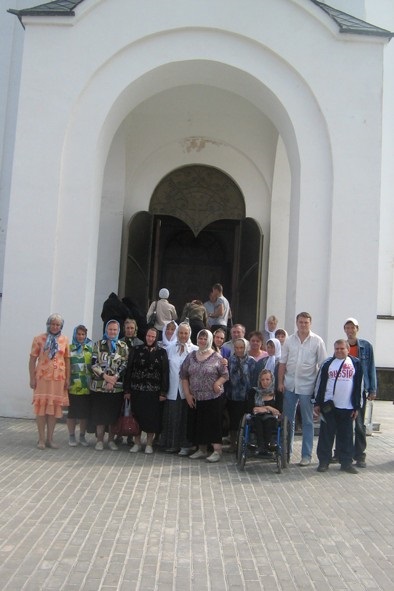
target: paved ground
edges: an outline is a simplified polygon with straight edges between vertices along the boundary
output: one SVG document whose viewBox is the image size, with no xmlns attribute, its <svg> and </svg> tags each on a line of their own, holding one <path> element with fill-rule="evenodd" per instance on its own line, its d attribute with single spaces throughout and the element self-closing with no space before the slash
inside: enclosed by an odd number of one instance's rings
<svg viewBox="0 0 394 591">
<path fill-rule="evenodd" d="M 327 473 L 317 474 L 315 467 L 301 468 L 294 464 L 281 475 L 276 474 L 274 464 L 249 462 L 242 474 L 237 469 L 231 455 L 219 464 L 210 465 L 205 462 L 156 453 L 152 456 L 128 453 L 126 446 L 120 452 L 97 452 L 92 448 L 68 448 L 65 424 L 58 425 L 56 432 L 60 450 L 35 450 L 36 434 L 34 421 L 0 419 L 0 590 L 5 591 L 174 590 L 178 591 L 305 590 L 392 590 L 394 586 L 394 521 L 393 502 L 394 480 L 394 405 L 384 401 L 375 403 L 374 420 L 381 422 L 381 432 L 368 439 L 368 468 L 357 475 L 342 473 L 333 465 Z M 293 460 L 299 460 L 300 441 L 298 437 Z"/>
</svg>

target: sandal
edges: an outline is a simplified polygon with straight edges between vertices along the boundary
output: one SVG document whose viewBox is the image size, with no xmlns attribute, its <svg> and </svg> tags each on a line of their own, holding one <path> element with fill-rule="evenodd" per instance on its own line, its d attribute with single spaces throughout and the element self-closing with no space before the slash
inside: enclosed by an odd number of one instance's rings
<svg viewBox="0 0 394 591">
<path fill-rule="evenodd" d="M 47 441 L 45 445 L 46 445 L 47 448 L 54 449 L 59 449 L 59 446 L 56 444 L 52 442 L 48 441 Z"/>
<path fill-rule="evenodd" d="M 45 449 L 45 444 L 43 443 L 38 442 L 36 447 L 38 448 L 36 449 L 43 450 Z"/>
</svg>

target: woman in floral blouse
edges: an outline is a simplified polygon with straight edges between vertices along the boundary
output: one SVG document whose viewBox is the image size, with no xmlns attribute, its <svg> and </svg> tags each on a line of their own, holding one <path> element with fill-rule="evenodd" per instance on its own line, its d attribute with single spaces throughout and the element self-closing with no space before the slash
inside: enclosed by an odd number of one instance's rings
<svg viewBox="0 0 394 591">
<path fill-rule="evenodd" d="M 222 419 L 224 399 L 224 390 L 223 385 L 229 378 L 227 367 L 223 363 L 221 355 L 212 349 L 213 334 L 208 330 L 204 329 L 197 334 L 197 342 L 198 350 L 191 353 L 187 356 L 180 369 L 180 377 L 187 402 L 190 408 L 195 409 L 195 429 L 194 438 L 199 447 L 197 451 L 189 458 L 194 459 L 206 458 L 210 462 L 217 462 L 221 460 L 222 446 Z M 214 452 L 207 458 L 207 444 L 212 444 Z"/>
<path fill-rule="evenodd" d="M 96 451 L 102 451 L 104 447 L 104 438 L 105 426 L 109 424 L 108 448 L 114 452 L 119 449 L 114 440 L 113 427 L 119 418 L 123 402 L 123 375 L 127 366 L 128 348 L 126 343 L 119 340 L 120 326 L 116 320 L 109 320 L 106 325 L 104 334 L 102 339 L 94 344 L 92 356 L 92 378 L 90 387 L 92 398 L 92 420 L 96 427 L 97 442 L 95 447 Z"/>
</svg>

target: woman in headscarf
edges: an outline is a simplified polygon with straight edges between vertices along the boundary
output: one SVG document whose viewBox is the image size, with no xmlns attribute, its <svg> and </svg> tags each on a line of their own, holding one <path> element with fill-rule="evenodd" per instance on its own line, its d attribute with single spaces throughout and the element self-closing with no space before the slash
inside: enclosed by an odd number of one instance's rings
<svg viewBox="0 0 394 591">
<path fill-rule="evenodd" d="M 236 448 L 236 437 L 240 421 L 246 411 L 247 397 L 247 393 L 253 385 L 255 380 L 254 375 L 256 363 L 253 358 L 248 355 L 248 341 L 242 337 L 234 341 L 234 352 L 229 359 L 229 378 L 228 401 L 227 401 L 230 423 L 229 427 L 230 439 L 230 447 L 228 451 L 234 452 Z"/>
<path fill-rule="evenodd" d="M 176 342 L 177 338 L 176 332 L 179 325 L 173 320 L 164 323 L 162 335 L 162 340 L 158 342 L 158 345 L 163 348 L 166 349 L 172 344 Z"/>
<path fill-rule="evenodd" d="M 273 373 L 267 369 L 263 369 L 258 378 L 258 385 L 250 390 L 248 394 L 248 403 L 247 412 L 253 413 L 253 426 L 255 430 L 259 453 L 264 456 L 271 457 L 273 452 L 271 450 L 276 444 L 277 417 L 282 413 L 283 401 L 283 396 L 275 391 L 275 379 Z"/>
<path fill-rule="evenodd" d="M 169 362 L 169 388 L 166 400 L 164 404 L 163 421 L 160 443 L 165 449 L 166 453 L 174 453 L 179 451 L 179 455 L 184 456 L 189 455 L 192 443 L 187 440 L 188 407 L 182 387 L 179 375 L 180 368 L 184 360 L 189 353 L 199 348 L 191 343 L 191 326 L 185 322 L 181 322 L 178 327 L 175 334 L 175 341 L 170 344 L 166 349 Z"/>
<path fill-rule="evenodd" d="M 124 323 L 124 337 L 121 339 L 127 344 L 129 351 L 133 347 L 143 344 L 142 340 L 138 338 L 137 333 L 138 335 L 138 328 L 136 320 L 129 318 L 127 318 Z"/>
<path fill-rule="evenodd" d="M 277 376 L 277 368 L 281 355 L 281 345 L 279 339 L 275 338 L 271 338 L 273 339 L 268 339 L 267 344 L 267 349 L 268 357 L 266 360 L 264 368 L 271 371 L 275 377 L 276 380 Z"/>
<path fill-rule="evenodd" d="M 95 449 L 101 452 L 104 448 L 104 440 L 105 426 L 109 424 L 108 446 L 110 450 L 115 451 L 119 449 L 114 440 L 113 428 L 119 418 L 123 402 L 123 376 L 127 366 L 128 348 L 124 341 L 119 340 L 120 328 L 119 322 L 115 320 L 108 320 L 102 339 L 95 343 L 93 347 L 91 372 L 92 371 L 91 389 L 92 401 L 92 421 L 96 428 L 97 441 Z"/>
<path fill-rule="evenodd" d="M 266 343 L 270 338 L 274 338 L 275 337 L 275 333 L 278 323 L 278 319 L 275 315 L 271 315 L 266 318 L 263 334 L 263 336 Z"/>
<path fill-rule="evenodd" d="M 220 462 L 222 451 L 222 419 L 224 392 L 224 384 L 228 379 L 228 371 L 220 354 L 212 349 L 213 334 L 204 328 L 197 334 L 197 342 L 198 350 L 191 353 L 187 356 L 180 369 L 180 377 L 187 402 L 190 408 L 195 409 L 195 428 L 193 436 L 188 435 L 198 446 L 198 450 L 189 458 L 194 459 L 206 458 L 210 462 Z M 207 458 L 207 444 L 212 444 L 214 452 Z"/>
<path fill-rule="evenodd" d="M 177 320 L 178 316 L 175 308 L 168 300 L 170 294 L 168 288 L 162 288 L 159 292 L 159 300 L 153 301 L 150 306 L 147 313 L 147 319 L 148 325 L 152 326 L 153 321 L 153 326 L 158 332 L 158 340 L 162 340 L 162 332 L 165 323 L 172 320 Z"/>
<path fill-rule="evenodd" d="M 79 442 L 82 446 L 87 447 L 86 432 L 87 422 L 90 417 L 90 372 L 92 353 L 92 342 L 87 336 L 87 328 L 83 325 L 79 325 L 74 328 L 72 342 L 70 345 L 70 373 L 69 404 L 67 420 L 67 424 L 69 435 L 69 446 L 73 447 L 77 446 L 75 434 L 77 419 L 79 420 L 79 427 L 80 431 Z"/>
<path fill-rule="evenodd" d="M 33 390 L 33 402 L 39 438 L 37 445 L 38 449 L 43 450 L 47 447 L 54 449 L 58 447 L 53 441 L 53 436 L 57 418 L 62 418 L 62 407 L 68 406 L 69 368 L 69 343 L 67 337 L 61 334 L 64 323 L 63 318 L 58 314 L 52 314 L 48 319 L 46 324 L 47 332 L 37 336 L 33 339 L 29 364 L 30 386 Z"/>
<path fill-rule="evenodd" d="M 131 409 L 142 431 L 147 432 L 147 441 L 145 449 L 145 454 L 152 454 L 154 435 L 161 432 L 161 415 L 160 402 L 165 401 L 169 385 L 169 369 L 167 353 L 165 349 L 158 347 L 157 340 L 157 331 L 153 328 L 148 328 L 145 338 L 145 344 L 133 348 L 130 352 L 124 383 L 125 398 L 131 399 Z M 140 434 L 134 438 L 134 444 L 130 451 L 134 454 L 142 449 Z"/>
</svg>

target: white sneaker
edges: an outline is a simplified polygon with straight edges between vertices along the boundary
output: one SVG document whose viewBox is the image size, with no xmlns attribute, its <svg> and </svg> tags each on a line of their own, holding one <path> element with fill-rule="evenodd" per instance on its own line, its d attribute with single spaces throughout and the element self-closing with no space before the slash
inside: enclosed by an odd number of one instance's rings
<svg viewBox="0 0 394 591">
<path fill-rule="evenodd" d="M 213 463 L 218 462 L 221 460 L 221 453 L 214 451 L 210 456 L 206 458 L 206 461 L 209 462 Z"/>
<path fill-rule="evenodd" d="M 77 443 L 76 439 L 75 434 L 70 434 L 69 437 L 69 441 L 68 443 L 70 447 L 76 447 L 77 445 Z"/>
<path fill-rule="evenodd" d="M 301 467 L 305 467 L 310 465 L 311 463 L 311 459 L 308 457 L 303 457 L 299 463 L 298 465 Z"/>
<path fill-rule="evenodd" d="M 104 447 L 103 443 L 102 441 L 98 441 L 95 446 L 95 450 L 99 451 L 103 451 Z"/>
<path fill-rule="evenodd" d="M 207 453 L 206 453 L 201 450 L 197 450 L 195 453 L 189 456 L 190 459 L 198 459 L 207 458 Z"/>
<path fill-rule="evenodd" d="M 150 445 L 146 445 L 145 450 L 145 454 L 153 454 L 153 447 Z"/>
<path fill-rule="evenodd" d="M 115 442 L 111 440 L 111 441 L 108 442 L 108 448 L 112 451 L 118 451 L 119 449 Z"/>
<path fill-rule="evenodd" d="M 178 453 L 178 456 L 188 456 L 190 453 L 190 448 L 183 447 L 183 449 L 182 447 Z"/>
<path fill-rule="evenodd" d="M 88 447 L 89 445 L 88 441 L 86 439 L 85 435 L 80 435 L 79 441 L 80 445 L 84 447 Z"/>
<path fill-rule="evenodd" d="M 129 451 L 131 452 L 129 453 L 135 453 L 139 452 L 142 448 L 143 447 L 139 444 L 134 444 Z"/>
</svg>

